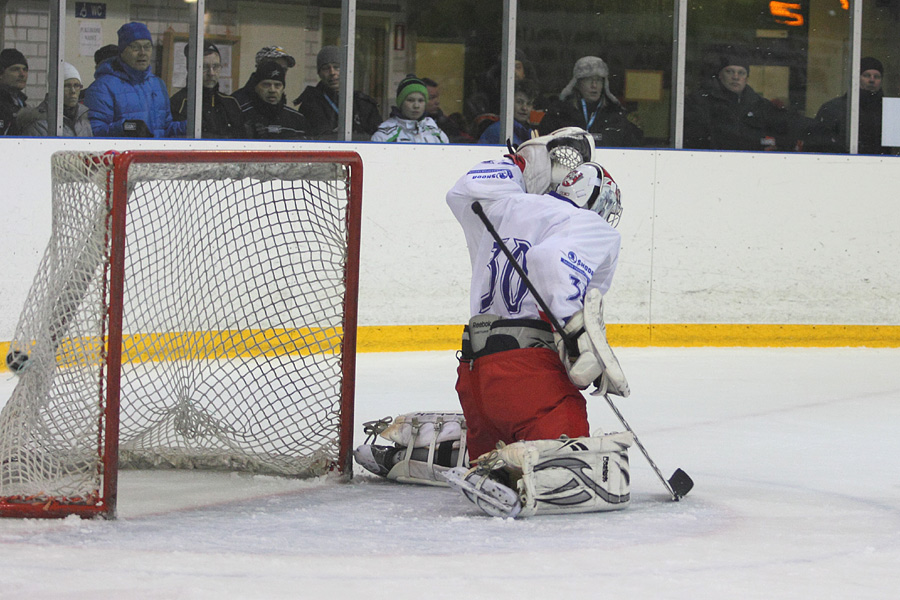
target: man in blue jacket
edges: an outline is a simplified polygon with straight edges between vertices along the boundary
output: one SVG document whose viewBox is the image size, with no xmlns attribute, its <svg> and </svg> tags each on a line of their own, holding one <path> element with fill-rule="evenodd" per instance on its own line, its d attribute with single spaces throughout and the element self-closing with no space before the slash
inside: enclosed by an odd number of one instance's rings
<svg viewBox="0 0 900 600">
<path fill-rule="evenodd" d="M 153 44 L 149 30 L 144 23 L 133 22 L 123 25 L 118 31 L 118 57 L 102 62 L 95 71 L 95 81 L 87 90 L 84 103 L 90 110 L 89 116 L 94 137 L 184 137 L 186 130 L 186 122 L 172 120 L 168 91 L 163 81 L 151 72 Z"/>
</svg>

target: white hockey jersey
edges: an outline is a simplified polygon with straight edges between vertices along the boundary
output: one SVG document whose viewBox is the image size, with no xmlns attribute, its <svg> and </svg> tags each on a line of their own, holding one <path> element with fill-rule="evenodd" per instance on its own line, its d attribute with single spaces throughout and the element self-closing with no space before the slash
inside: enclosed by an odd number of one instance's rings
<svg viewBox="0 0 900 600">
<path fill-rule="evenodd" d="M 480 162 L 457 181 L 446 197 L 447 203 L 464 230 L 472 267 L 470 302 L 471 316 L 489 313 L 505 318 L 539 318 L 541 309 L 477 215 L 472 210 L 472 202 L 479 201 L 488 217 L 555 317 L 564 322 L 582 308 L 587 289 L 597 288 L 604 294 L 608 291 L 617 264 L 621 235 L 596 213 L 576 207 L 567 200 L 550 194 L 538 195 L 525 193 L 521 170 L 508 159 Z"/>
</svg>

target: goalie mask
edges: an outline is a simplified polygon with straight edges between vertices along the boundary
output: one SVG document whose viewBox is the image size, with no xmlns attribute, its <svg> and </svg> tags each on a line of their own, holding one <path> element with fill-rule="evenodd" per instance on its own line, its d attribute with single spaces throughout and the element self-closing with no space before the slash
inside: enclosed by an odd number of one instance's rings
<svg viewBox="0 0 900 600">
<path fill-rule="evenodd" d="M 557 186 L 556 193 L 572 202 L 581 208 L 598 213 L 613 227 L 617 226 L 622 210 L 620 190 L 610 174 L 600 165 L 594 162 L 586 162 L 570 171 L 563 181 Z"/>
</svg>

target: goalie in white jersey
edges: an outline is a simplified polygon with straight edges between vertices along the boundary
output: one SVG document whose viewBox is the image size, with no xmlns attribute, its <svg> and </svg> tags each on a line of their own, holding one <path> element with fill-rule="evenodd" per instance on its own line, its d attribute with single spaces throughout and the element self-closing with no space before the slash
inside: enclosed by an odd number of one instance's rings
<svg viewBox="0 0 900 600">
<path fill-rule="evenodd" d="M 464 338 L 457 387 L 468 428 L 468 448 L 472 458 L 493 450 L 497 443 L 589 435 L 585 400 L 580 391 L 603 373 L 599 372 L 573 383 L 567 372 L 565 361 L 561 361 L 550 324 L 539 305 L 471 207 L 477 201 L 556 318 L 564 324 L 582 311 L 586 294 L 593 289 L 603 295 L 609 290 L 618 259 L 620 235 L 607 219 L 616 223 L 621 212 L 619 189 L 607 171 L 595 163 L 588 163 L 573 171 L 554 191 L 545 194 L 544 183 L 552 183 L 549 176 L 536 181 L 538 194 L 526 192 L 526 179 L 532 166 L 527 142 L 516 157 L 480 163 L 459 179 L 447 195 L 447 202 L 465 232 L 473 272 L 470 296 L 471 319 Z"/>
<path fill-rule="evenodd" d="M 602 295 L 609 289 L 618 259 L 620 236 L 614 228 L 622 211 L 618 186 L 603 166 L 592 162 L 593 140 L 584 130 L 569 128 L 524 143 L 504 159 L 481 162 L 466 173 L 447 194 L 447 202 L 465 232 L 472 265 L 471 318 L 464 332 L 456 387 L 463 413 L 418 413 L 367 423 L 367 433 L 394 441 L 394 447 L 366 444 L 355 450 L 356 461 L 371 472 L 402 482 L 440 484 L 446 481 L 490 515 L 511 517 L 624 508 L 630 500 L 627 450 L 633 438 L 627 432 L 590 437 L 585 398 L 580 391 L 595 383 L 602 392 L 628 396 L 628 384 L 606 339 L 602 315 Z M 535 298 L 472 206 L 477 202 L 550 311 L 577 347 L 568 350 Z M 477 467 L 465 466 L 466 450 Z"/>
<path fill-rule="evenodd" d="M 631 440 L 627 434 L 590 438 L 585 398 L 580 391 L 594 383 L 610 393 L 628 396 L 628 385 L 605 338 L 601 300 L 610 287 L 618 258 L 621 236 L 614 228 L 622 211 L 618 186 L 603 166 L 588 161 L 571 171 L 559 164 L 559 147 L 580 147 L 580 140 L 591 142 L 586 133 L 572 128 L 524 143 L 517 152 L 499 160 L 480 162 L 456 182 L 447 195 L 447 203 L 464 230 L 471 260 L 470 322 L 465 330 L 456 386 L 466 422 L 469 455 L 482 463 L 480 472 L 458 468 L 446 472 L 447 480 L 488 513 L 511 516 L 548 512 L 548 506 L 566 506 L 558 511 L 580 512 L 623 507 L 628 501 L 627 449 Z M 577 338 L 579 354 L 571 357 L 535 299 L 472 207 L 476 201 L 557 321 L 565 324 L 565 333 Z M 570 460 L 573 448 L 589 460 L 548 479 L 545 467 L 563 455 Z M 518 493 L 498 482 L 497 464 L 508 466 L 519 478 Z M 567 487 L 569 480 L 578 481 L 578 494 L 555 498 L 553 486 Z M 610 481 L 608 456 L 616 456 L 616 477 Z M 591 466 L 604 456 L 606 461 L 591 478 Z M 582 160 L 590 160 L 593 144 L 579 153 Z M 559 173 L 569 173 L 560 183 Z"/>
</svg>

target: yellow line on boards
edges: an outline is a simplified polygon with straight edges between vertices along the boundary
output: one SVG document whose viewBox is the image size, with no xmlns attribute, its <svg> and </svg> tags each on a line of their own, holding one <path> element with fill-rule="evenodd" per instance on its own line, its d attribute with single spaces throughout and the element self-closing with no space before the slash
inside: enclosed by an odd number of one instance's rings
<svg viewBox="0 0 900 600">
<path fill-rule="evenodd" d="M 606 331 L 612 347 L 868 347 L 900 347 L 900 326 L 836 325 L 752 325 L 730 324 L 663 324 L 657 325 L 609 324 Z M 459 349 L 462 326 L 430 326 L 366 326 L 358 328 L 358 352 L 387 352 Z"/>
<path fill-rule="evenodd" d="M 882 325 L 665 324 L 651 325 L 625 324 L 608 324 L 607 329 L 609 341 L 613 347 L 851 347 L 900 348 L 900 326 Z M 307 330 L 236 331 L 209 333 L 141 334 L 129 336 L 126 342 L 126 360 L 136 362 L 162 359 L 155 354 L 162 347 L 176 348 L 199 343 L 201 358 L 226 358 L 249 354 L 280 355 L 304 355 L 339 351 L 340 330 Z M 454 350 L 459 348 L 463 325 L 416 325 L 412 326 L 360 326 L 357 333 L 357 352 L 389 352 Z M 11 342 L 0 342 L 0 356 L 6 357 Z M 97 349 L 81 340 L 78 345 L 81 352 Z M 162 360 L 186 358 L 186 354 L 176 353 Z M 68 345 L 64 343 L 60 349 L 65 355 Z M 220 345 L 230 346 L 232 350 L 222 350 Z"/>
</svg>

